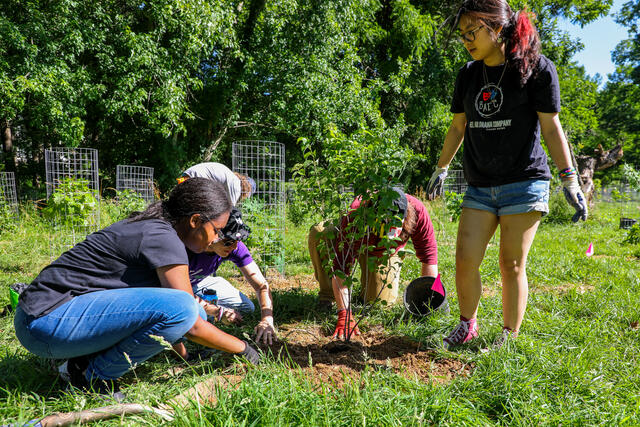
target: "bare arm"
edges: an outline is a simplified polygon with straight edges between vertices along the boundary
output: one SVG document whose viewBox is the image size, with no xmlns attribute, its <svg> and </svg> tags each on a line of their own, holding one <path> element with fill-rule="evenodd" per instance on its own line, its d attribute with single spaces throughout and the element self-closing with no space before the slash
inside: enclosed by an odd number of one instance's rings
<svg viewBox="0 0 640 427">
<path fill-rule="evenodd" d="M 543 113 L 537 112 L 541 128 L 541 132 L 552 159 L 559 171 L 567 168 L 573 166 L 568 143 L 559 119 L 559 113 Z"/>
<path fill-rule="evenodd" d="M 453 117 L 452 122 L 448 130 L 437 166 L 443 168 L 449 165 L 462 143 L 464 138 L 464 134 L 467 123 L 466 113 L 456 113 Z"/>
<path fill-rule="evenodd" d="M 253 288 L 255 292 L 260 306 L 262 319 L 269 318 L 273 321 L 273 308 L 272 299 L 268 283 L 255 262 L 251 262 L 250 264 L 240 268 L 242 273 L 245 278 Z"/>
<path fill-rule="evenodd" d="M 437 265 L 433 265 L 422 263 L 421 266 L 421 275 L 424 276 L 437 277 L 438 273 L 438 267 Z"/>
<path fill-rule="evenodd" d="M 222 331 L 205 320 L 198 316 L 196 321 L 192 328 L 187 332 L 186 337 L 190 340 L 205 346 L 232 353 L 239 353 L 245 350 L 245 343 L 237 338 Z M 188 266 L 183 264 L 160 267 L 156 269 L 162 287 L 181 290 L 193 295 L 188 274 Z"/>
<path fill-rule="evenodd" d="M 256 342 L 262 338 L 265 344 L 272 344 L 275 334 L 276 336 L 273 315 L 273 304 L 271 295 L 269 285 L 255 262 L 254 262 L 240 268 L 243 275 L 253 288 L 257 296 L 261 312 L 261 320 L 255 328 L 256 338 Z"/>
</svg>

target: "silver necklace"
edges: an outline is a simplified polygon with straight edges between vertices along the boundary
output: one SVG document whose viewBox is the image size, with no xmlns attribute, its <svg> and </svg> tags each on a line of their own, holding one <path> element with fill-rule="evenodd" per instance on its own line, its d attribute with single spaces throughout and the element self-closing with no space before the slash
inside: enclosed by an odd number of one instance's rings
<svg viewBox="0 0 640 427">
<path fill-rule="evenodd" d="M 485 85 L 486 86 L 489 84 L 488 79 L 488 77 L 486 69 L 486 65 L 483 61 L 483 73 Z M 502 79 L 504 76 L 507 66 L 507 65 L 506 61 L 505 61 L 503 70 L 501 75 L 496 86 L 499 87 Z"/>
</svg>

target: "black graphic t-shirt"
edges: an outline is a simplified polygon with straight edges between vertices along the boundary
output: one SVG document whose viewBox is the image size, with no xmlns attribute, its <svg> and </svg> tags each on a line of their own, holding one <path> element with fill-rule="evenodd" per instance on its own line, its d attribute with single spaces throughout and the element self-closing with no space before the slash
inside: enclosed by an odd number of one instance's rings
<svg viewBox="0 0 640 427">
<path fill-rule="evenodd" d="M 74 297 L 97 291 L 136 287 L 161 287 L 156 268 L 172 265 L 188 264 L 186 248 L 171 225 L 167 222 L 159 219 L 149 219 L 135 222 L 123 220 L 90 235 L 43 269 L 35 279 L 20 296 L 20 306 L 26 314 L 38 317 L 49 313 Z"/>
<path fill-rule="evenodd" d="M 537 70 L 524 87 L 520 87 L 517 70 L 504 69 L 504 65 L 493 67 L 484 67 L 482 61 L 471 61 L 461 68 L 457 77 L 451 108 L 452 113 L 466 113 L 467 123 L 464 139 L 463 161 L 465 178 L 470 185 L 481 187 L 502 185 L 532 179 L 543 179 L 547 180 L 551 178 L 546 155 L 540 143 L 540 126 L 536 112 L 551 113 L 560 111 L 560 94 L 557 74 L 554 64 L 541 54 Z"/>
</svg>

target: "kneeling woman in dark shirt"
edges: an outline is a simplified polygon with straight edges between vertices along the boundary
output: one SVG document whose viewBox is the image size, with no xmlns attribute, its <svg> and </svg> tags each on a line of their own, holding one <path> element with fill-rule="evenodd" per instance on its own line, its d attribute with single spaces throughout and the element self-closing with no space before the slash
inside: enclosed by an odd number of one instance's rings
<svg viewBox="0 0 640 427">
<path fill-rule="evenodd" d="M 69 359 L 68 368 L 72 385 L 120 397 L 115 381 L 132 367 L 150 358 L 183 336 L 200 344 L 228 352 L 242 354 L 255 364 L 259 355 L 246 343 L 220 330 L 207 321 L 205 311 L 194 298 L 189 279 L 187 249 L 198 254 L 220 238 L 219 231 L 225 226 L 232 206 L 224 187 L 208 179 L 194 178 L 176 186 L 167 200 L 152 204 L 145 211 L 90 235 L 43 270 L 21 295 L 14 322 L 18 340 L 31 352 L 44 358 Z"/>
</svg>

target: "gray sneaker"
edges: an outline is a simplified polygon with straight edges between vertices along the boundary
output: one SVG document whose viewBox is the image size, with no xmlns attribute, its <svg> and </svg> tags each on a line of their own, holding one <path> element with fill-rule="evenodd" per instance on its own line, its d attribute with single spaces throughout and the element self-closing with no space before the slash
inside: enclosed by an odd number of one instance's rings
<svg viewBox="0 0 640 427">
<path fill-rule="evenodd" d="M 485 348 L 480 350 L 481 353 L 487 353 L 491 351 L 495 351 L 501 348 L 514 340 L 518 335 L 518 331 L 513 331 L 509 329 L 503 328 L 501 334 L 496 338 L 491 347 Z"/>
</svg>

